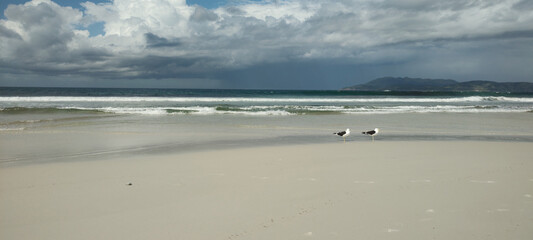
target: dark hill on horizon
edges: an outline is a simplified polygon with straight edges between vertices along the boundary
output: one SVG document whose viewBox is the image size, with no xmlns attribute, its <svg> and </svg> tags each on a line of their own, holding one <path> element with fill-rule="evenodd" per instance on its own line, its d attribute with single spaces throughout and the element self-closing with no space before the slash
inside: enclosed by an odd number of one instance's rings
<svg viewBox="0 0 533 240">
<path fill-rule="evenodd" d="M 401 78 L 393 77 L 383 77 L 365 83 L 343 88 L 342 90 L 365 91 L 419 91 L 423 92 L 427 91 L 450 92 L 494 92 L 533 93 L 533 83 L 525 82 L 498 82 L 477 80 L 473 81 L 461 82 L 449 79 L 431 79 L 413 78 L 405 77 Z"/>
</svg>

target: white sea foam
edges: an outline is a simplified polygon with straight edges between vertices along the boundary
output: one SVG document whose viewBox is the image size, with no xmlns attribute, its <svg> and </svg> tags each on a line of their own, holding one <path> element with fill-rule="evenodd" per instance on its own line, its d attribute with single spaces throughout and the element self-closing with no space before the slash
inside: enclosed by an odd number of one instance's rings
<svg viewBox="0 0 533 240">
<path fill-rule="evenodd" d="M 530 108 L 524 107 L 497 107 L 487 108 L 476 106 L 456 106 L 450 105 L 448 106 L 402 106 L 382 107 L 378 107 L 364 108 L 366 107 L 351 109 L 343 109 L 342 112 L 344 113 L 361 114 L 380 114 L 403 113 L 436 113 L 440 112 L 459 113 L 501 113 L 524 112 L 528 112 Z"/>
<path fill-rule="evenodd" d="M 124 114 L 133 114 L 152 115 L 160 115 L 167 114 L 167 113 L 164 109 L 152 108 L 116 108 L 108 107 L 106 108 L 96 109 L 106 112 Z"/>
<path fill-rule="evenodd" d="M 485 97 L 481 96 L 461 97 L 450 98 L 428 97 L 395 97 L 369 98 L 363 97 L 341 98 L 256 98 L 234 97 L 92 97 L 70 96 L 38 96 L 16 97 L 0 97 L 0 102 L 181 102 L 185 103 L 190 102 L 213 102 L 217 103 L 232 102 L 282 102 L 301 103 L 312 102 L 359 103 L 377 102 L 382 103 L 406 103 L 410 102 L 423 103 L 436 103 L 440 102 L 444 103 L 463 102 L 510 102 L 533 103 L 533 98 L 527 97 Z"/>
<path fill-rule="evenodd" d="M 463 106 L 444 105 L 434 106 L 416 106 L 414 105 L 402 106 L 331 106 L 325 105 L 321 106 L 281 105 L 253 106 L 185 106 L 181 107 L 149 106 L 139 106 L 124 104 L 126 106 L 114 107 L 78 107 L 70 106 L 54 107 L 57 109 L 68 110 L 96 111 L 101 112 L 121 114 L 158 115 L 180 115 L 184 114 L 201 115 L 224 114 L 234 114 L 260 116 L 279 116 L 305 114 L 383 114 L 406 113 L 436 113 L 441 112 L 464 113 L 474 113 L 483 112 L 487 113 L 508 112 L 529 112 L 529 107 L 504 107 Z M 23 110 L 30 113 L 32 108 L 39 112 L 40 107 L 30 107 Z"/>
<path fill-rule="evenodd" d="M 267 115 L 274 115 L 278 116 L 285 115 L 292 115 L 289 112 L 281 110 L 248 111 L 245 110 L 241 111 L 223 111 L 217 110 L 217 107 L 201 107 L 198 106 L 194 107 L 178 107 L 180 108 L 172 107 L 150 107 L 146 108 L 138 107 L 140 108 L 130 107 L 115 107 L 93 108 L 76 108 L 82 110 L 89 110 L 120 114 L 127 114 L 150 115 L 178 115 L 185 114 L 200 115 L 223 114 L 231 114 L 254 115 L 258 116 Z"/>
<path fill-rule="evenodd" d="M 19 112 L 30 113 L 34 110 L 38 112 L 44 110 L 49 114 L 51 109 L 86 110 L 123 114 L 164 115 L 192 114 L 196 115 L 231 114 L 266 116 L 278 116 L 306 114 L 380 114 L 403 113 L 434 113 L 441 112 L 464 113 L 476 113 L 480 112 L 489 113 L 530 112 L 533 108 L 533 98 L 503 97 L 484 97 L 480 96 L 462 97 L 379 97 L 330 97 L 290 98 L 278 97 L 274 98 L 260 97 L 256 98 L 234 97 L 96 97 L 74 96 L 40 96 L 38 97 L 0 97 L 0 104 L 4 105 L 0 112 L 11 113 Z"/>
</svg>

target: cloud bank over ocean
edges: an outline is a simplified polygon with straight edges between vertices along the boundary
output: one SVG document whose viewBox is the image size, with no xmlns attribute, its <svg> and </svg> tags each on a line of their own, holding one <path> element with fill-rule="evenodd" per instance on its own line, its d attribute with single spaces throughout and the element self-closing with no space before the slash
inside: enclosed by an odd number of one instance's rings
<svg viewBox="0 0 533 240">
<path fill-rule="evenodd" d="M 118 0 L 102 3 L 85 2 L 80 9 L 62 6 L 50 0 L 35 0 L 17 5 L 9 5 L 4 11 L 0 24 L 0 85 L 45 85 L 49 83 L 59 85 L 110 86 L 114 85 L 198 87 L 217 88 L 337 88 L 374 77 L 398 74 L 415 76 L 454 78 L 461 80 L 483 79 L 501 81 L 532 81 L 533 47 L 533 4 L 527 0 L 481 1 L 431 1 L 419 0 L 397 1 L 345 0 L 331 1 L 320 0 L 262 1 L 237 1 L 212 9 L 189 4 L 184 0 Z"/>
</svg>

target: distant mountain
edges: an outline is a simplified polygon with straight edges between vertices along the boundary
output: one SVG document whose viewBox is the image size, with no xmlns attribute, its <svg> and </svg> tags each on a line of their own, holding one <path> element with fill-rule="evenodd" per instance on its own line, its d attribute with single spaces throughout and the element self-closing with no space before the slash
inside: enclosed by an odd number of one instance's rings
<svg viewBox="0 0 533 240">
<path fill-rule="evenodd" d="M 386 77 L 382 78 L 379 78 L 366 83 L 343 88 L 342 90 L 374 91 L 443 91 L 455 92 L 459 91 L 486 92 L 515 92 L 520 93 L 525 92 L 529 92 L 533 93 L 533 83 L 523 82 L 504 82 L 480 81 L 480 80 L 464 82 L 460 82 L 448 79 L 432 79 L 410 78 L 406 77 L 402 78 L 390 77 Z"/>
</svg>

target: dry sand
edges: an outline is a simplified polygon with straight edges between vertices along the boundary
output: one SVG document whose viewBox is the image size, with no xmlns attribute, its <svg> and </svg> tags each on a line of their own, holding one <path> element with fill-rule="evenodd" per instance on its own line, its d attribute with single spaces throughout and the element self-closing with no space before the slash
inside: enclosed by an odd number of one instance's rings
<svg viewBox="0 0 533 240">
<path fill-rule="evenodd" d="M 387 239 L 533 239 L 533 143 L 469 142 L 383 142 L 378 141 L 250 148 L 166 155 L 149 155 L 132 158 L 119 158 L 6 167 L 0 168 L 0 239 L 188 239 Z"/>
</svg>

